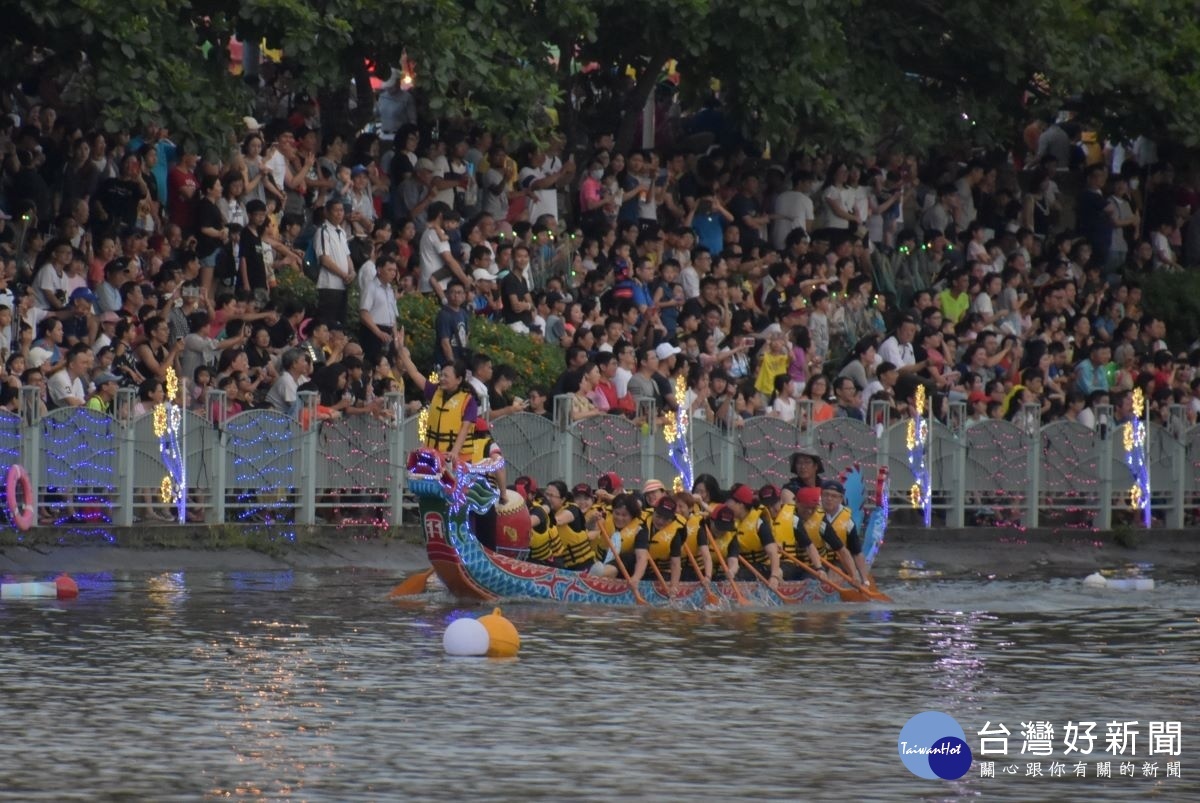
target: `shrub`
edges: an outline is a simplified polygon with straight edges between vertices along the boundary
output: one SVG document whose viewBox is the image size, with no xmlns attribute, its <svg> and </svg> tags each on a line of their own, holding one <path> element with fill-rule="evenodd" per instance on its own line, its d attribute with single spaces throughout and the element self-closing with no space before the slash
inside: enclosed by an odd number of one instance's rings
<svg viewBox="0 0 1200 803">
<path fill-rule="evenodd" d="M 287 300 L 294 300 L 305 306 L 310 315 L 316 311 L 317 297 L 315 283 L 305 276 L 301 270 L 289 269 L 277 273 L 277 284 L 273 291 L 273 298 L 277 303 Z"/>
<path fill-rule="evenodd" d="M 470 323 L 470 349 L 491 357 L 496 365 L 510 365 L 517 374 L 512 393 L 527 398 L 529 389 L 538 385 L 550 388 L 565 368 L 563 349 L 555 345 L 549 345 L 525 335 L 518 334 L 506 325 L 475 318 Z M 405 327 L 407 341 L 415 363 L 423 371 L 431 369 L 434 362 L 434 321 L 439 308 L 437 302 L 420 295 L 406 295 L 398 301 L 398 323 Z"/>
<path fill-rule="evenodd" d="M 1179 273 L 1156 273 L 1141 279 L 1143 290 L 1143 307 L 1146 312 L 1163 319 L 1166 325 L 1168 343 L 1175 349 L 1188 348 L 1200 337 L 1200 274 L 1192 272 Z"/>
</svg>

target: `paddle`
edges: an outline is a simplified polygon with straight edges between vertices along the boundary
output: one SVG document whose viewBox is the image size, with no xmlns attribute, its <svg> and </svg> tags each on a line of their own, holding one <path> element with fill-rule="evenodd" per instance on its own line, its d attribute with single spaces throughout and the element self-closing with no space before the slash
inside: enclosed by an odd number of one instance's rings
<svg viewBox="0 0 1200 803">
<path fill-rule="evenodd" d="M 636 584 L 632 582 L 631 577 L 620 556 L 615 548 L 614 544 L 603 523 L 602 522 L 599 530 L 614 557 L 614 561 L 619 571 L 629 585 L 635 599 L 639 605 L 647 605 L 646 601 L 640 594 Z"/>
<path fill-rule="evenodd" d="M 428 578 L 433 574 L 434 570 L 430 568 L 416 573 L 406 578 L 394 587 L 388 595 L 389 598 L 401 596 L 410 596 L 422 593 L 426 591 Z"/>
<path fill-rule="evenodd" d="M 805 571 L 823 584 L 828 585 L 840 592 L 849 592 L 852 590 L 846 587 L 838 585 L 827 578 L 822 578 L 815 569 L 788 552 L 781 550 L 781 554 L 787 559 L 799 566 Z"/>
<path fill-rule="evenodd" d="M 782 602 L 787 603 L 791 599 L 770 586 L 769 582 L 756 567 L 743 556 L 739 555 L 738 559 L 757 579 L 761 583 L 777 597 Z"/>
<path fill-rule="evenodd" d="M 748 602 L 737 583 L 735 576 L 729 573 L 726 559 L 718 540 L 710 536 L 710 545 L 716 553 L 721 565 L 729 579 L 731 585 L 738 600 L 741 605 L 747 605 Z"/>
<path fill-rule="evenodd" d="M 873 591 L 868 587 L 857 582 L 840 568 L 827 559 L 822 557 L 823 564 L 828 568 L 850 583 L 853 588 L 865 594 L 870 599 L 875 601 L 890 602 L 894 601 L 889 596 L 881 592 Z"/>
<path fill-rule="evenodd" d="M 705 577 L 695 556 L 688 545 L 684 543 L 683 548 L 698 578 L 705 590 L 707 604 L 713 605 L 718 603 L 719 600 L 707 578 Z"/>
<path fill-rule="evenodd" d="M 660 593 L 670 601 L 673 599 L 669 585 L 653 558 L 647 556 L 647 562 L 658 579 L 659 582 L 663 585 L 663 589 Z"/>
</svg>

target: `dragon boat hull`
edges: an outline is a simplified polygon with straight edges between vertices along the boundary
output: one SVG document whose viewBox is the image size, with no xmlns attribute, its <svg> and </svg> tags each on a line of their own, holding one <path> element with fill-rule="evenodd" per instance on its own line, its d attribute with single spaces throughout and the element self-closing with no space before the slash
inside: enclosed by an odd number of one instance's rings
<svg viewBox="0 0 1200 803">
<path fill-rule="evenodd" d="M 414 460 L 409 461 L 409 487 L 418 497 L 427 553 L 434 572 L 455 598 L 489 603 L 499 599 L 538 600 L 587 604 L 630 606 L 640 604 L 629 583 L 623 579 L 609 578 L 537 564 L 496 553 L 483 546 L 471 530 L 470 504 L 454 505 L 453 483 L 464 480 L 429 464 L 423 472 L 413 470 Z M 739 581 L 735 590 L 730 582 L 680 582 L 678 593 L 671 596 L 660 582 L 644 580 L 638 584 L 638 594 L 648 605 L 698 610 L 745 599 L 750 605 L 773 606 L 867 601 L 865 595 L 855 590 L 841 591 L 813 579 L 780 583 L 777 593 L 760 582 Z M 887 512 L 877 510 L 868 525 L 865 554 L 873 558 L 881 541 Z"/>
</svg>

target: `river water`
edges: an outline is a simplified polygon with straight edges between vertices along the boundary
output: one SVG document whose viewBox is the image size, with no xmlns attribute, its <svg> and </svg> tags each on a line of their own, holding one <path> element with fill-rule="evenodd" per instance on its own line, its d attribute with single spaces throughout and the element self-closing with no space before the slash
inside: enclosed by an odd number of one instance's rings
<svg viewBox="0 0 1200 803">
<path fill-rule="evenodd" d="M 523 635 L 518 660 L 452 659 L 442 654 L 441 632 L 462 610 L 438 594 L 398 603 L 385 597 L 397 577 L 381 571 L 303 572 L 82 575 L 76 602 L 6 602 L 0 605 L 0 720 L 8 734 L 0 768 L 0 798 L 7 800 L 185 800 L 209 798 L 323 800 L 953 800 L 957 799 L 1058 800 L 1200 799 L 1200 758 L 1195 758 L 1200 688 L 1200 588 L 1185 579 L 1163 582 L 1151 593 L 1095 591 L 1066 580 L 889 582 L 895 605 L 688 613 L 659 610 L 574 608 L 512 604 L 503 610 Z M 985 722 L 1003 722 L 1013 735 L 1009 755 L 1020 774 L 1005 775 L 997 758 L 997 778 L 984 778 L 979 761 L 958 781 L 928 781 L 910 775 L 897 756 L 898 731 L 908 718 L 923 710 L 942 710 L 961 722 L 973 751 Z M 1058 738 L 1067 720 L 1100 722 L 1094 760 L 1103 759 L 1105 723 L 1138 720 L 1136 776 L 1098 778 L 1091 762 L 1085 778 L 1024 777 L 1034 756 L 1021 756 L 1021 721 L 1052 721 L 1056 755 L 1075 771 Z M 1181 756 L 1156 756 L 1158 777 L 1142 777 L 1148 724 L 1153 721 L 1181 721 Z M 1179 762 L 1180 777 L 1167 778 L 1167 759 Z"/>
</svg>

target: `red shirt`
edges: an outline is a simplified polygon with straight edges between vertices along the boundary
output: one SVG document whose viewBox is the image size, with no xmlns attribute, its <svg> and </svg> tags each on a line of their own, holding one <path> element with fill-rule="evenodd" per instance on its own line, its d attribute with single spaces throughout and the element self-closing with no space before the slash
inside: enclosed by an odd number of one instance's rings
<svg viewBox="0 0 1200 803">
<path fill-rule="evenodd" d="M 180 226 L 185 233 L 190 233 L 193 225 L 195 201 L 198 195 L 199 185 L 194 174 L 177 165 L 171 168 L 168 174 L 168 208 L 170 222 Z"/>
</svg>

